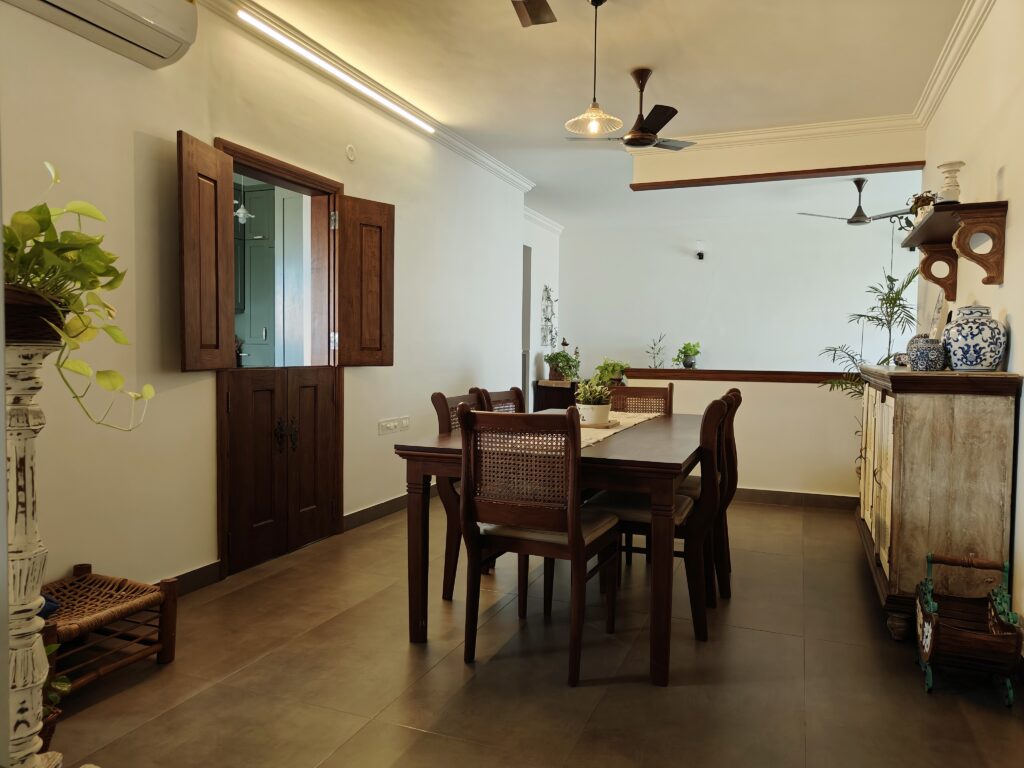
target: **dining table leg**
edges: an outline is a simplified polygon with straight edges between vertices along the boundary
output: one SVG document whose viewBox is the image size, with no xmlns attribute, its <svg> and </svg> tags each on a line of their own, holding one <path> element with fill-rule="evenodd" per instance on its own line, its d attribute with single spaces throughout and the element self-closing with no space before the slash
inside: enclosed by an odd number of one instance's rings
<svg viewBox="0 0 1024 768">
<path fill-rule="evenodd" d="M 667 491 L 652 492 L 652 528 L 649 547 L 652 557 L 650 618 L 651 622 L 650 645 L 650 674 L 652 684 L 667 687 L 669 676 L 671 629 L 675 526 L 673 517 L 674 507 L 674 495 L 670 485 Z"/>
<path fill-rule="evenodd" d="M 429 536 L 430 474 L 424 474 L 423 469 L 414 461 L 407 461 L 407 512 L 409 631 L 410 643 L 424 643 L 427 639 Z"/>
</svg>

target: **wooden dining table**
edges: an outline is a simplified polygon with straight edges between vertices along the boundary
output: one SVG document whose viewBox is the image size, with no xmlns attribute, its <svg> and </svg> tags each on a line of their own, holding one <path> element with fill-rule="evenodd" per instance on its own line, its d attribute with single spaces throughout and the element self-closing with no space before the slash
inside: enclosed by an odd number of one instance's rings
<svg viewBox="0 0 1024 768">
<path fill-rule="evenodd" d="M 650 495 L 652 512 L 650 634 L 650 673 L 652 684 L 668 685 L 670 653 L 674 533 L 673 514 L 677 487 L 700 462 L 700 416 L 677 414 L 657 417 L 616 433 L 581 451 L 581 484 L 584 489 L 634 491 Z M 395 444 L 395 453 L 405 461 L 408 493 L 407 509 L 409 630 L 410 642 L 427 642 L 430 484 L 432 477 L 459 478 L 461 470 L 462 435 L 456 431 L 410 444 Z"/>
</svg>

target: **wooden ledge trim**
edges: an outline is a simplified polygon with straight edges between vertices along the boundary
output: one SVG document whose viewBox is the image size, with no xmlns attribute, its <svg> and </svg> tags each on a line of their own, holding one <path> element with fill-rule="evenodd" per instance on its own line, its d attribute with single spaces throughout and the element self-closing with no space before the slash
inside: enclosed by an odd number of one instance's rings
<svg viewBox="0 0 1024 768">
<path fill-rule="evenodd" d="M 1023 379 L 1020 375 L 1006 372 L 962 372 L 952 371 L 930 372 L 915 372 L 905 368 L 884 367 L 863 365 L 860 372 L 867 383 L 879 390 L 897 395 L 902 393 L 911 394 L 932 394 L 1018 396 L 1021 392 Z"/>
<path fill-rule="evenodd" d="M 647 380 L 669 380 L 673 381 L 688 380 L 758 382 L 819 384 L 841 376 L 841 372 L 836 371 L 820 372 L 788 371 L 736 370 L 680 369 L 643 369 L 631 368 L 624 373 L 628 379 Z"/>
<path fill-rule="evenodd" d="M 647 191 L 735 184 L 843 176 L 858 174 L 867 174 L 920 170 L 925 167 L 925 160 L 910 161 L 815 169 L 767 172 L 742 175 L 632 183 L 629 187 L 634 191 Z"/>
</svg>

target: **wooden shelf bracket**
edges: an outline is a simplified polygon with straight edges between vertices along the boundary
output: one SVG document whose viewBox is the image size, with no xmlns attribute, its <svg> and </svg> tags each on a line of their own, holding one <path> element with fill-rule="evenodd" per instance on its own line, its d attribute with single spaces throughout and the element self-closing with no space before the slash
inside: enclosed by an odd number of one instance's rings
<svg viewBox="0 0 1024 768">
<path fill-rule="evenodd" d="M 929 243 L 918 246 L 922 254 L 920 262 L 920 273 L 923 278 L 939 286 L 943 291 L 947 301 L 955 301 L 957 290 L 957 253 L 950 243 Z M 938 276 L 933 273 L 933 266 L 937 263 L 947 264 L 948 270 L 944 276 Z"/>
<path fill-rule="evenodd" d="M 954 235 L 952 245 L 958 255 L 975 263 L 982 267 L 987 272 L 981 283 L 988 285 L 1002 285 L 1004 277 L 1005 223 L 1006 209 L 994 211 L 964 211 L 959 214 L 961 224 Z M 986 253 L 975 252 L 970 244 L 972 238 L 978 234 L 987 235 L 991 240 L 991 247 Z"/>
</svg>

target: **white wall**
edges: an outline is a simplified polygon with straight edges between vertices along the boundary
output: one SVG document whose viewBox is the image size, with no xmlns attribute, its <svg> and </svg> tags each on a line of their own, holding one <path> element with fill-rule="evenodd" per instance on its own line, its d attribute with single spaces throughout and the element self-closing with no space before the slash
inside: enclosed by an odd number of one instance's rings
<svg viewBox="0 0 1024 768">
<path fill-rule="evenodd" d="M 710 402 L 734 386 L 742 391 L 743 401 L 736 418 L 736 435 L 739 448 L 740 488 L 857 497 L 858 489 L 855 462 L 859 452 L 858 428 L 861 415 L 861 402 L 832 393 L 811 383 L 742 382 L 688 380 L 673 382 L 673 413 L 701 414 Z M 630 386 L 665 386 L 666 381 L 629 379 Z"/>
<path fill-rule="evenodd" d="M 151 381 L 159 391 L 143 428 L 127 436 L 92 427 L 78 414 L 50 370 L 40 399 L 49 422 L 38 441 L 41 529 L 51 553 L 47 577 L 62 575 L 73 562 L 92 561 L 99 570 L 147 580 L 178 574 L 215 561 L 215 376 L 211 373 L 180 373 L 175 129 L 180 128 L 208 142 L 219 135 L 346 183 L 346 193 L 396 203 L 395 366 L 347 370 L 345 405 L 344 511 L 351 512 L 404 493 L 404 473 L 390 438 L 376 437 L 378 419 L 410 414 L 413 428 L 402 437 L 414 440 L 437 430 L 428 396 L 435 389 L 457 392 L 481 382 L 511 382 L 519 380 L 520 281 L 507 282 L 508 264 L 520 264 L 523 241 L 523 194 L 504 181 L 355 99 L 200 7 L 199 40 L 181 62 L 154 72 L 10 6 L 0 3 L 0 42 L 6 62 L 32 62 L 0 71 L 3 214 L 36 203 L 47 186 L 43 160 L 56 162 L 65 180 L 50 202 L 89 199 L 108 215 L 106 246 L 120 255 L 129 277 L 114 299 L 133 346 L 124 350 L 101 344 L 88 352 L 94 363 L 119 367 L 131 381 Z M 358 149 L 355 163 L 344 157 L 349 142 Z"/>
<path fill-rule="evenodd" d="M 1021 340 L 1024 317 L 1024 228 L 1021 217 L 1024 204 L 1024 146 L 1020 140 L 1024 130 L 1024 52 L 1019 39 L 1024 23 L 1024 4 L 1018 0 L 997 0 L 927 129 L 925 188 L 938 189 L 942 184 L 936 165 L 955 159 L 967 162 L 960 176 L 963 202 L 1008 200 L 1004 283 L 1000 286 L 982 286 L 983 270 L 965 259 L 958 260 L 957 306 L 976 302 L 992 306 L 993 314 L 1010 325 L 1011 335 L 1008 370 L 1024 374 L 1024 348 Z M 1020 516 L 1024 501 L 1024 484 L 1018 483 L 1013 592 L 1016 611 L 1024 610 L 1024 529 Z M 921 307 L 930 307 L 938 289 L 928 285 Z M 1017 471 L 1024 472 L 1024 454 L 1020 456 Z"/>
<path fill-rule="evenodd" d="M 527 208 L 524 227 L 524 243 L 531 248 L 530 324 L 529 373 L 530 381 L 546 377 L 546 366 L 543 361 L 543 355 L 551 351 L 551 347 L 543 347 L 541 343 L 541 297 L 545 285 L 550 286 L 555 300 L 556 317 L 554 321 L 556 328 L 560 327 L 559 275 L 561 226 Z"/>
<path fill-rule="evenodd" d="M 653 336 L 666 332 L 666 366 L 684 341 L 701 342 L 700 367 L 710 369 L 833 370 L 832 363 L 818 355 L 823 347 L 845 343 L 861 348 L 860 328 L 847 322 L 849 313 L 865 311 L 870 304 L 864 288 L 882 280 L 892 252 L 892 227 L 886 220 L 857 228 L 835 220 L 795 215 L 800 211 L 849 216 L 855 206 L 856 193 L 851 181 L 843 179 L 812 180 L 635 193 L 636 203 L 612 216 L 594 216 L 589 224 L 568 223 L 562 238 L 560 268 L 562 329 L 571 344 L 580 346 L 585 374 L 604 356 L 626 360 L 636 367 L 649 366 L 643 351 Z M 863 203 L 869 214 L 897 209 L 920 184 L 920 172 L 870 176 Z M 881 336 L 867 332 L 864 356 L 874 362 L 885 353 Z M 916 265 L 916 257 L 896 247 L 894 274 L 901 277 Z M 706 255 L 702 262 L 695 257 L 701 242 Z"/>
</svg>

